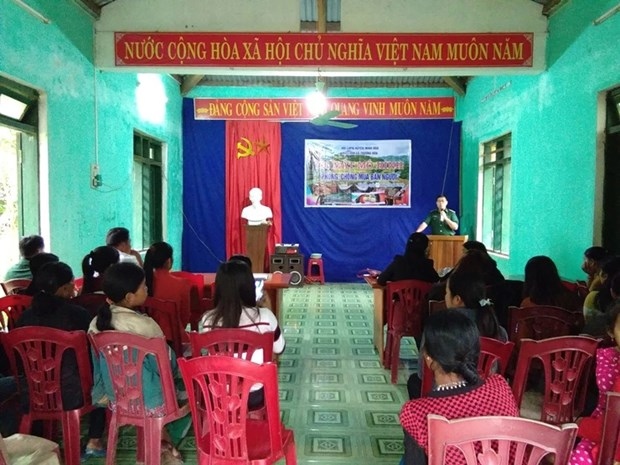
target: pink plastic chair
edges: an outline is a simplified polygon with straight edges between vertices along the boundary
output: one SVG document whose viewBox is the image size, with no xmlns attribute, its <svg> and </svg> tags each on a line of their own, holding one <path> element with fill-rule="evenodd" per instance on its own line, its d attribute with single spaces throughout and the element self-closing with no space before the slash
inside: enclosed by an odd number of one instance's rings
<svg viewBox="0 0 620 465">
<path fill-rule="evenodd" d="M 213 329 L 204 333 L 190 332 L 189 335 L 193 358 L 202 354 L 209 355 L 223 355 L 250 360 L 255 351 L 259 349 L 263 350 L 263 359 L 265 363 L 273 360 L 273 350 L 274 332 L 259 333 L 245 329 L 233 328 L 222 328 L 220 329 Z"/>
<path fill-rule="evenodd" d="M 594 358 L 600 340 L 583 336 L 564 336 L 537 341 L 528 339 L 522 339 L 513 381 L 512 388 L 517 404 L 521 405 L 532 360 L 537 359 L 542 363 L 545 385 L 541 416 L 541 421 L 557 424 L 573 421 L 583 408 L 586 390 L 583 383 L 587 383 Z"/>
<path fill-rule="evenodd" d="M 296 465 L 296 455 L 293 431 L 285 428 L 280 419 L 277 374 L 277 366 L 271 362 L 261 365 L 242 359 L 216 355 L 191 359 L 179 359 L 179 366 L 188 392 L 200 465 L 216 464 L 255 465 L 269 465 L 285 457 L 287 465 Z M 257 383 L 263 383 L 266 413 L 263 419 L 248 418 L 248 399 L 251 387 Z"/>
<path fill-rule="evenodd" d="M 0 283 L 0 285 L 7 296 L 14 294 L 19 291 L 26 289 L 30 285 L 31 281 L 30 279 L 11 279 L 13 280 L 8 280 L 4 282 Z"/>
<path fill-rule="evenodd" d="M 169 349 L 164 338 L 146 338 L 138 335 L 116 331 L 105 331 L 97 334 L 88 334 L 99 357 L 105 358 L 114 393 L 115 401 L 112 407 L 112 412 L 108 435 L 106 465 L 114 465 L 116 453 L 119 428 L 124 425 L 134 425 L 137 429 L 137 461 L 152 465 L 160 465 L 162 430 L 165 425 L 188 414 L 189 406 L 179 407 L 177 402 L 169 355 Z M 154 356 L 162 384 L 163 406 L 155 412 L 148 410 L 144 402 L 142 381 L 143 365 L 147 356 Z"/>
<path fill-rule="evenodd" d="M 181 322 L 180 316 L 178 312 L 176 303 L 172 301 L 158 299 L 151 297 L 147 297 L 146 302 L 138 309 L 148 315 L 157 322 L 177 356 L 183 356 L 183 350 L 182 345 L 183 339 L 183 333 L 186 331 Z"/>
<path fill-rule="evenodd" d="M 107 298 L 105 294 L 96 293 L 78 294 L 73 300 L 72 298 L 71 303 L 82 307 L 89 311 L 89 312 L 93 317 L 97 316 L 98 311 L 102 306 L 106 304 Z"/>
<path fill-rule="evenodd" d="M 576 438 L 577 424 L 569 424 L 558 426 L 551 425 L 537 421 L 517 417 L 495 416 L 474 417 L 451 420 L 431 413 L 428 417 L 428 465 L 443 465 L 447 463 L 463 463 L 467 465 L 534 465 L 546 463 L 549 456 L 553 455 L 555 465 L 563 465 L 567 463 Z"/>
<path fill-rule="evenodd" d="M 431 288 L 431 283 L 415 280 L 405 280 L 387 283 L 385 294 L 386 298 L 386 310 L 387 334 L 385 350 L 383 356 L 383 366 L 391 370 L 391 382 L 396 384 L 400 354 L 400 344 L 401 338 L 407 336 L 420 338 L 422 330 L 422 312 L 426 309 L 428 293 Z"/>
<path fill-rule="evenodd" d="M 0 297 L 0 331 L 8 331 L 15 327 L 17 321 L 24 310 L 31 306 L 32 296 L 14 294 L 3 297 Z"/>
<path fill-rule="evenodd" d="M 29 411 L 22 416 L 19 432 L 25 434 L 30 433 L 33 421 L 42 420 L 47 422 L 47 437 L 51 440 L 51 421 L 58 421 L 62 424 L 65 465 L 79 465 L 81 452 L 80 445 L 80 418 L 94 409 L 91 399 L 91 390 L 93 382 L 86 334 L 82 331 L 69 332 L 49 327 L 30 326 L 14 329 L 3 335 L 2 342 L 9 358 L 13 374 L 17 376 L 19 365 L 23 368 L 28 387 Z M 63 403 L 61 386 L 62 380 L 62 360 L 64 355 L 73 352 L 77 362 L 78 371 L 75 375 L 80 377 L 83 403 L 82 407 L 71 410 L 65 410 Z"/>
</svg>

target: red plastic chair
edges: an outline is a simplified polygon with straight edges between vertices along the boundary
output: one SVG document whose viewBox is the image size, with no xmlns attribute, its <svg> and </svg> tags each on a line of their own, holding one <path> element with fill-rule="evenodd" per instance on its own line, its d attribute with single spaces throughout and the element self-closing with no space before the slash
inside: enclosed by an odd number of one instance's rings
<svg viewBox="0 0 620 465">
<path fill-rule="evenodd" d="M 532 465 L 548 463 L 549 456 L 554 455 L 553 464 L 562 465 L 567 463 L 576 438 L 577 424 L 568 424 L 557 426 L 518 417 L 494 416 L 474 417 L 450 420 L 438 415 L 430 414 L 428 418 L 428 465 L 443 465 L 447 463 L 463 463 L 467 465 Z"/>
<path fill-rule="evenodd" d="M 83 277 L 77 277 L 79 278 L 75 278 L 74 281 L 75 295 L 77 296 L 80 294 L 83 287 L 84 279 Z"/>
<path fill-rule="evenodd" d="M 480 352 L 477 369 L 482 378 L 486 378 L 492 374 L 504 374 L 510 360 L 515 344 L 511 342 L 503 342 L 487 337 L 480 337 Z M 429 367 L 422 361 L 422 380 L 421 395 L 426 397 L 433 387 L 433 374 Z"/>
<path fill-rule="evenodd" d="M 204 292 L 204 279 L 203 275 L 189 272 L 185 271 L 173 271 L 169 273 L 173 276 L 181 278 L 187 280 L 192 286 L 196 288 L 198 298 L 201 299 L 205 297 Z"/>
<path fill-rule="evenodd" d="M 261 365 L 242 359 L 216 355 L 191 359 L 179 359 L 179 365 L 188 392 L 198 452 L 198 464 L 203 465 L 211 464 L 266 465 L 274 463 L 284 457 L 287 465 L 296 465 L 296 455 L 293 431 L 285 428 L 280 419 L 280 414 L 277 375 L 277 366 L 271 362 Z M 266 411 L 265 419 L 248 418 L 248 398 L 252 384 L 263 383 Z M 206 413 L 201 407 L 206 404 Z"/>
<path fill-rule="evenodd" d="M 480 354 L 478 362 L 478 371 L 483 377 L 487 377 L 491 374 L 496 373 L 504 375 L 512 355 L 515 345 L 512 341 L 503 342 L 492 338 L 484 337 L 480 337 Z"/>
<path fill-rule="evenodd" d="M 23 414 L 19 430 L 23 434 L 30 433 L 32 421 L 43 420 L 47 422 L 47 435 L 51 436 L 51 421 L 60 421 L 62 425 L 65 465 L 79 465 L 81 452 L 80 443 L 80 417 L 94 409 L 91 399 L 91 390 L 93 382 L 86 334 L 82 331 L 69 332 L 53 328 L 30 326 L 14 329 L 2 336 L 2 342 L 9 359 L 13 375 L 24 372 L 28 387 L 29 411 Z M 62 378 L 62 358 L 72 352 L 77 360 L 78 374 L 81 381 L 83 407 L 71 410 L 64 410 L 61 388 Z"/>
<path fill-rule="evenodd" d="M 30 285 L 31 281 L 30 279 L 13 279 L 0 283 L 0 284 L 6 296 L 8 296 L 17 293 L 18 291 L 26 289 Z"/>
<path fill-rule="evenodd" d="M 191 332 L 189 334 L 193 357 L 204 355 L 223 355 L 251 360 L 252 356 L 256 350 L 262 350 L 264 362 L 272 361 L 273 357 L 274 332 L 259 333 L 245 329 L 233 328 L 222 328 L 220 329 L 214 329 L 203 333 Z"/>
<path fill-rule="evenodd" d="M 397 382 L 401 338 L 407 336 L 420 338 L 422 330 L 422 312 L 427 304 L 426 297 L 433 284 L 416 280 L 403 280 L 387 283 L 385 294 L 386 298 L 386 310 L 387 334 L 385 350 L 383 356 L 383 366 L 391 370 L 391 383 Z"/>
<path fill-rule="evenodd" d="M 597 465 L 612 465 L 614 462 L 614 455 L 620 444 L 620 392 L 607 392 L 606 408 L 603 421 L 603 429 Z"/>
<path fill-rule="evenodd" d="M 550 306 L 512 307 L 509 307 L 509 324 L 508 333 L 509 339 L 518 345 L 521 339 L 526 338 L 537 340 L 560 336 L 575 335 L 583 328 L 584 322 L 584 318 L 582 312 L 575 312 L 560 307 Z"/>
<path fill-rule="evenodd" d="M 148 315 L 156 321 L 162 330 L 167 340 L 171 345 L 177 356 L 183 356 L 183 351 L 182 345 L 183 339 L 183 334 L 185 331 L 180 318 L 175 301 L 162 300 L 151 297 L 147 297 L 145 303 L 138 309 Z"/>
<path fill-rule="evenodd" d="M 97 293 L 78 294 L 73 300 L 72 298 L 71 303 L 82 307 L 89 311 L 89 312 L 93 317 L 97 316 L 98 311 L 102 306 L 106 304 L 107 298 L 105 294 Z"/>
<path fill-rule="evenodd" d="M 118 431 L 121 426 L 132 425 L 137 428 L 137 461 L 152 465 L 160 465 L 162 430 L 165 425 L 188 414 L 189 406 L 179 407 L 177 402 L 169 355 L 169 349 L 164 338 L 147 338 L 134 334 L 115 331 L 105 331 L 97 334 L 89 334 L 93 346 L 100 357 L 105 358 L 115 398 L 108 433 L 106 465 L 114 465 L 117 446 Z M 155 412 L 148 410 L 144 403 L 142 380 L 143 367 L 145 359 L 149 355 L 154 358 L 162 382 L 163 406 Z"/>
<path fill-rule="evenodd" d="M 537 359 L 542 363 L 545 385 L 541 415 L 541 421 L 557 424 L 573 421 L 583 408 L 586 390 L 584 385 L 588 380 L 597 348 L 600 340 L 583 336 L 564 336 L 537 341 L 523 338 L 518 356 L 516 369 L 512 387 L 517 403 L 520 407 L 522 401 L 532 360 Z"/>
<path fill-rule="evenodd" d="M 0 331 L 8 331 L 15 327 L 17 321 L 24 310 L 31 306 L 32 298 L 31 296 L 15 294 L 2 297 L 0 297 Z"/>
</svg>

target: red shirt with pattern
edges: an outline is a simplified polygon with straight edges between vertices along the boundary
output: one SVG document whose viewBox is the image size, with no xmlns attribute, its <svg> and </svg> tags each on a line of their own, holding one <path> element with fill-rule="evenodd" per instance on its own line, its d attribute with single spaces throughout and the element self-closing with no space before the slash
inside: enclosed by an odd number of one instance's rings
<svg viewBox="0 0 620 465">
<path fill-rule="evenodd" d="M 478 385 L 458 389 L 442 391 L 433 391 L 429 396 L 408 401 L 403 407 L 400 414 L 400 422 L 406 432 L 428 456 L 428 427 L 427 418 L 429 414 L 441 415 L 449 419 L 454 419 L 478 416 L 519 416 L 519 411 L 513 394 L 506 380 L 500 375 L 495 374 L 489 377 Z M 446 455 L 445 465 L 465 465 L 465 460 L 461 453 L 454 448 L 449 448 Z"/>
</svg>

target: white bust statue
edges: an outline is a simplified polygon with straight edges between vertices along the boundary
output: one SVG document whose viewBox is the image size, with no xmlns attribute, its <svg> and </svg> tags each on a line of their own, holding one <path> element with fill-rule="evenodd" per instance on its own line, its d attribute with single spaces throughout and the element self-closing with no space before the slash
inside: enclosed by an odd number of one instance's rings
<svg viewBox="0 0 620 465">
<path fill-rule="evenodd" d="M 269 220 L 273 218 L 273 214 L 271 209 L 261 204 L 262 196 L 262 190 L 256 187 L 249 190 L 249 198 L 251 202 L 251 205 L 243 208 L 241 215 L 242 218 L 247 220 L 249 225 L 271 224 Z"/>
</svg>

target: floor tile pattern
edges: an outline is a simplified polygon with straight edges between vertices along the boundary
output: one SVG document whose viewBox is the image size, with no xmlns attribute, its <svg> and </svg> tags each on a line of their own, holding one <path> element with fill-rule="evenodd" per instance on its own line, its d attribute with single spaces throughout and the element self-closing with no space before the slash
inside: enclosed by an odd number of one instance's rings
<svg viewBox="0 0 620 465">
<path fill-rule="evenodd" d="M 298 465 L 397 464 L 403 452 L 402 431 L 398 419 L 399 410 L 407 398 L 405 381 L 416 363 L 417 351 L 414 340 L 403 339 L 398 384 L 391 385 L 389 372 L 382 367 L 372 343 L 372 292 L 366 284 L 315 284 L 284 290 L 284 303 L 280 321 L 287 343 L 285 351 L 279 360 L 280 401 L 283 421 L 295 431 Z M 120 438 L 117 463 L 121 465 L 135 464 L 135 433 L 129 429 Z M 191 434 L 179 445 L 187 464 L 196 464 L 195 441 Z M 86 465 L 99 465 L 104 463 L 104 459 L 90 459 Z"/>
</svg>

